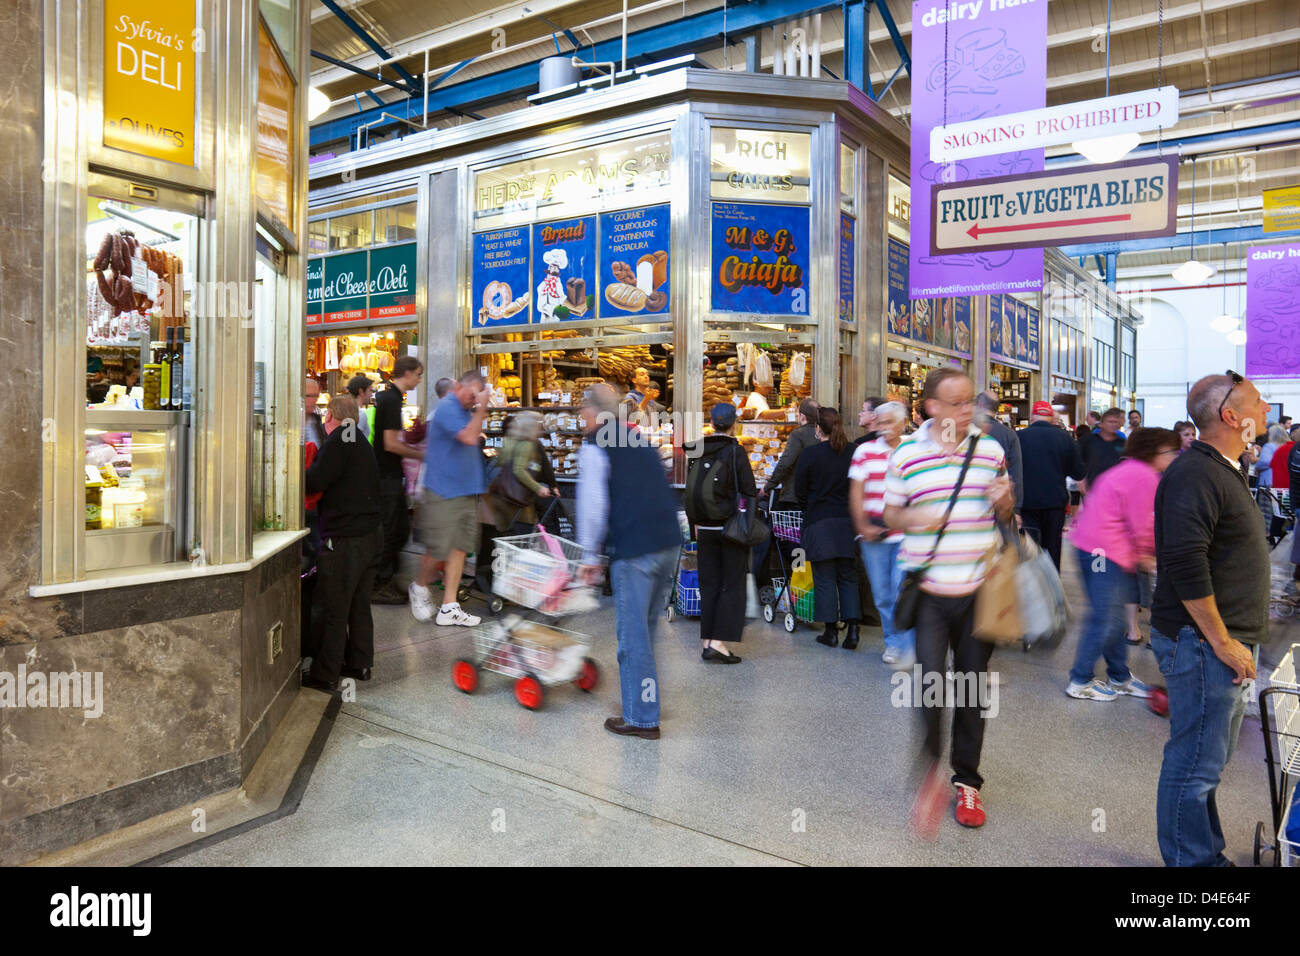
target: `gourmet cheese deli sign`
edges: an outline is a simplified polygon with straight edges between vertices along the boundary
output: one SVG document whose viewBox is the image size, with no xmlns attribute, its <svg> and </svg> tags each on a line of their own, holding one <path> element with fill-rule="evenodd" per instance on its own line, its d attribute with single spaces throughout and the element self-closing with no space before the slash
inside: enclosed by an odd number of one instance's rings
<svg viewBox="0 0 1300 956">
<path fill-rule="evenodd" d="M 1173 235 L 1176 231 L 1177 167 L 1174 157 L 1086 167 L 1075 170 L 1002 177 L 937 188 L 931 194 L 932 247 L 936 253 L 960 253 L 1061 245 L 1090 241 L 1104 241 Z"/>
<path fill-rule="evenodd" d="M 190 166 L 194 165 L 196 50 L 196 6 L 192 1 L 161 5 L 151 0 L 105 0 L 103 107 L 103 139 L 106 146 Z"/>
</svg>

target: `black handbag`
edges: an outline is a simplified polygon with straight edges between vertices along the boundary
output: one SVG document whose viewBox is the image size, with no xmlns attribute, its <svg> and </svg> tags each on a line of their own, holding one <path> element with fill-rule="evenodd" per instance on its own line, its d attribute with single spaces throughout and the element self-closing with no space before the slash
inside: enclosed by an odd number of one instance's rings
<svg viewBox="0 0 1300 956">
<path fill-rule="evenodd" d="M 915 627 L 920 602 L 921 586 L 925 572 L 937 551 L 948 521 L 964 481 L 978 441 L 978 435 L 970 438 L 970 446 L 965 456 L 959 477 L 948 503 L 942 524 L 937 534 L 933 548 L 921 567 L 909 570 L 904 574 L 894 609 L 893 620 L 896 630 L 909 630 Z"/>
<path fill-rule="evenodd" d="M 769 530 L 757 513 L 757 500 L 739 493 L 737 456 L 740 452 L 738 443 L 733 450 L 733 484 L 737 494 L 737 508 L 731 517 L 723 524 L 722 535 L 724 539 L 745 548 L 752 548 L 765 542 L 770 534 Z"/>
<path fill-rule="evenodd" d="M 522 484 L 514 473 L 513 456 L 502 463 L 487 490 L 488 494 L 497 499 L 521 509 L 532 503 L 535 497 L 533 492 Z"/>
</svg>

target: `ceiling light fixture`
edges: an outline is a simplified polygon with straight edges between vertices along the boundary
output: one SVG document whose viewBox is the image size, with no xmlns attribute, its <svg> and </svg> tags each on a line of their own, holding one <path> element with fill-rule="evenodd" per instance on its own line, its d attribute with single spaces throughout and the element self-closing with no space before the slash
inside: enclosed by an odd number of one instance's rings
<svg viewBox="0 0 1300 956">
<path fill-rule="evenodd" d="M 1247 341 L 1247 332 L 1243 329 L 1237 329 L 1227 334 L 1227 338 L 1230 344 L 1237 346 L 1245 345 Z"/>
<path fill-rule="evenodd" d="M 310 87 L 308 91 L 307 104 L 308 122 L 313 121 L 326 112 L 332 104 L 330 98 L 317 87 Z"/>
<path fill-rule="evenodd" d="M 1075 141 L 1071 147 L 1093 163 L 1103 165 L 1117 162 L 1139 145 L 1141 137 L 1135 132 Z"/>
<path fill-rule="evenodd" d="M 1195 212 L 1196 190 L 1195 184 L 1196 176 L 1196 159 L 1193 158 L 1192 200 L 1190 233 L 1192 253 L 1191 258 L 1173 270 L 1171 274 L 1174 279 L 1184 285 L 1193 286 L 1202 284 L 1216 273 L 1214 267 L 1197 261 L 1195 257 Z"/>
<path fill-rule="evenodd" d="M 1237 329 L 1240 323 L 1236 317 L 1230 315 L 1225 312 L 1211 321 L 1211 327 L 1214 331 L 1226 334 L 1232 332 Z"/>
</svg>

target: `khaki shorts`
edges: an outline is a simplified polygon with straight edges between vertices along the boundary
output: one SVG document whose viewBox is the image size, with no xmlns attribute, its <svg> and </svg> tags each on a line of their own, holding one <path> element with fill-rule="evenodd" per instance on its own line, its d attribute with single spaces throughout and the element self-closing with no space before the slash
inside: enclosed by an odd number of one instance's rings
<svg viewBox="0 0 1300 956">
<path fill-rule="evenodd" d="M 469 553 L 477 552 L 479 546 L 480 530 L 479 496 L 475 495 L 443 498 L 427 488 L 423 488 L 417 516 L 421 537 L 427 554 L 439 560 L 443 559 L 454 549 Z"/>
</svg>

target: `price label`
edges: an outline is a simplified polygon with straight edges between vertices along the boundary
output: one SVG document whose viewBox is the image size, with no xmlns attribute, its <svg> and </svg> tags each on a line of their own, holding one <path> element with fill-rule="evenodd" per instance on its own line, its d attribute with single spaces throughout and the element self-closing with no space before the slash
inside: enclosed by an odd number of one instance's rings
<svg viewBox="0 0 1300 956">
<path fill-rule="evenodd" d="M 131 259 L 131 279 L 134 292 L 148 296 L 148 279 L 150 273 L 145 262 L 141 259 L 133 257 Z"/>
<path fill-rule="evenodd" d="M 571 393 L 561 393 L 559 400 L 562 404 L 567 405 L 571 403 Z"/>
</svg>

